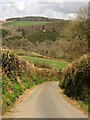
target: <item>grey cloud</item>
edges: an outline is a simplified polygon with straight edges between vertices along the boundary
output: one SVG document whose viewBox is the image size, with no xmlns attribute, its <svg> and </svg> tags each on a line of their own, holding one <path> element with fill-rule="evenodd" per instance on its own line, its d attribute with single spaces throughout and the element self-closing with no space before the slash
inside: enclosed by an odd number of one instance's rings
<svg viewBox="0 0 90 120">
<path fill-rule="evenodd" d="M 10 17 L 25 16 L 35 15 L 36 16 L 44 16 L 58 18 L 65 18 L 65 19 L 69 17 L 71 13 L 72 14 L 75 14 L 80 8 L 81 7 L 87 3 L 81 2 L 66 2 L 68 3 L 64 2 L 60 3 L 54 2 L 56 0 L 53 0 L 53 2 L 48 2 L 44 0 L 40 1 L 42 0 L 35 0 L 34 2 L 30 2 L 34 0 L 30 0 L 30 1 L 23 0 L 19 2 L 19 0 L 6 0 L 4 2 L 1 7 L 1 4 L 0 7 L 0 11 L 2 8 L 2 13 L 3 13 L 2 15 L 3 19 Z M 18 3 L 18 1 L 20 5 L 20 2 L 25 2 L 24 5 L 24 9 L 23 6 L 21 6 L 22 8 L 19 9 Z M 0 15 L 0 19 L 2 19 L 1 17 Z M 10 4 L 7 5 L 7 3 L 8 3 Z M 5 2 L 6 1 L 6 3 Z"/>
<path fill-rule="evenodd" d="M 88 3 L 78 2 L 71 2 L 59 3 L 51 2 L 53 3 L 47 2 L 41 2 L 39 3 L 45 6 L 45 7 L 53 10 L 58 12 L 62 12 L 66 14 L 71 13 L 76 13 L 80 8 L 86 4 Z"/>
<path fill-rule="evenodd" d="M 49 2 L 39 2 L 39 11 L 38 11 L 41 15 L 43 13 L 45 15 L 51 17 L 49 16 L 59 18 L 65 18 L 70 16 L 70 14 L 76 14 L 79 9 L 83 6 L 87 4 L 88 3 L 78 2 L 69 2 L 65 3 L 67 2 L 63 3 L 59 3 L 51 2 L 53 3 Z"/>
</svg>

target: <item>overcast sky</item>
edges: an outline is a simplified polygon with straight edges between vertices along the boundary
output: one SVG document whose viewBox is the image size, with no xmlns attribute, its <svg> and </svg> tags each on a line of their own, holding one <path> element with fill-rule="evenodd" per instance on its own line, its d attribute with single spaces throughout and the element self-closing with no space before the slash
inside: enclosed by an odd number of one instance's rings
<svg viewBox="0 0 90 120">
<path fill-rule="evenodd" d="M 47 17 L 54 18 L 64 19 L 73 18 L 75 17 L 78 10 L 82 7 L 87 4 L 89 0 L 0 0 L 0 20 L 2 20 L 8 18 L 14 17 L 25 16 L 43 16 Z"/>
</svg>

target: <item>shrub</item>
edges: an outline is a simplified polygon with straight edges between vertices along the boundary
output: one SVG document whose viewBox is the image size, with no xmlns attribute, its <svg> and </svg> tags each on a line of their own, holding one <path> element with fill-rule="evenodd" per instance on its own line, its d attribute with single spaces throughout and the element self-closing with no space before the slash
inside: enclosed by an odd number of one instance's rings
<svg viewBox="0 0 90 120">
<path fill-rule="evenodd" d="M 48 64 L 43 62 L 39 63 L 41 62 L 34 62 L 34 66 L 38 67 L 39 68 L 46 68 L 51 69 L 51 66 Z"/>
<path fill-rule="evenodd" d="M 47 40 L 51 41 L 55 41 L 58 35 L 58 32 L 48 31 L 44 32 L 42 31 L 38 31 L 31 34 L 31 35 L 27 37 L 28 39 L 29 40 L 34 43 L 39 42 L 39 43 L 44 41 Z"/>
<path fill-rule="evenodd" d="M 4 37 L 9 34 L 9 31 L 4 29 L 0 29 L 0 34 L 3 38 Z"/>
<path fill-rule="evenodd" d="M 64 89 L 64 93 L 68 95 L 70 97 L 81 100 L 86 101 L 88 95 L 90 91 L 88 91 L 90 81 L 89 83 L 89 76 L 90 78 L 89 74 L 90 70 L 90 65 L 88 64 L 88 60 L 89 56 L 87 55 L 85 55 L 79 59 L 76 60 L 70 65 L 62 72 L 62 81 L 59 83 L 60 87 Z"/>
<path fill-rule="evenodd" d="M 35 85 L 37 85 L 43 83 L 44 82 L 48 80 L 44 78 L 39 76 L 32 76 L 32 79 Z"/>
</svg>

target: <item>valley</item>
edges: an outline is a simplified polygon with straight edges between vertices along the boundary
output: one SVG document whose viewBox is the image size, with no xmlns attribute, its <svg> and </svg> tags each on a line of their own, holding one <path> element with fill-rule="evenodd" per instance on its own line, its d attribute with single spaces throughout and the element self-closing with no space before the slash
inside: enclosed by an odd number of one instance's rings
<svg viewBox="0 0 90 120">
<path fill-rule="evenodd" d="M 44 117 L 55 118 L 53 117 L 60 118 L 58 117 L 65 118 L 70 118 L 74 117 L 75 118 L 79 117 L 87 118 L 87 116 L 73 107 L 69 104 L 61 97 L 60 97 L 58 92 L 56 92 L 56 87 L 58 86 L 63 90 L 63 94 L 67 95 L 70 99 L 77 101 L 85 112 L 89 112 L 88 105 L 89 96 L 89 92 L 88 88 L 90 84 L 89 79 L 90 65 L 88 62 L 90 55 L 88 51 L 88 39 L 89 39 L 87 35 L 89 31 L 88 26 L 89 22 L 85 21 L 73 20 L 53 19 L 40 17 L 23 17 L 21 18 L 14 18 L 8 19 L 3 23 L 0 29 L 0 35 L 2 35 L 2 47 L 0 50 L 2 56 L 1 61 L 2 59 L 2 68 L 1 72 L 2 76 L 2 100 L 3 98 L 2 107 L 2 113 L 3 115 L 11 110 L 21 95 L 23 95 L 26 90 L 31 90 L 33 86 L 40 86 L 40 88 L 34 90 L 34 94 L 29 94 L 25 102 L 24 100 L 16 110 L 21 112 L 13 115 L 15 118 L 23 116 L 24 118 L 31 117 L 40 117 L 40 118 Z M 26 113 L 28 109 L 29 104 L 29 112 L 26 117 L 24 113 Z M 26 107 L 24 111 L 21 110 L 25 105 Z M 35 109 L 39 110 L 39 113 L 37 110 L 35 113 Z M 74 111 L 68 113 L 66 111 Z M 74 114 L 75 111 L 75 116 Z"/>
</svg>

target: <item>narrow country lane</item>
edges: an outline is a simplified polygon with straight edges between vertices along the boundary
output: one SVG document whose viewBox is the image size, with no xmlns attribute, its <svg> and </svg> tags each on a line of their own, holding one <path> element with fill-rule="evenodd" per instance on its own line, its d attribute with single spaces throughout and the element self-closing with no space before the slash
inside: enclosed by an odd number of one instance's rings
<svg viewBox="0 0 90 120">
<path fill-rule="evenodd" d="M 21 103 L 14 108 L 12 113 L 11 113 L 6 117 L 13 118 L 85 118 L 89 117 L 83 114 L 83 113 L 72 106 L 60 95 L 57 89 L 58 83 L 59 82 L 48 82 L 43 84 L 38 87 L 37 87 L 32 90 L 31 91 Z"/>
</svg>

